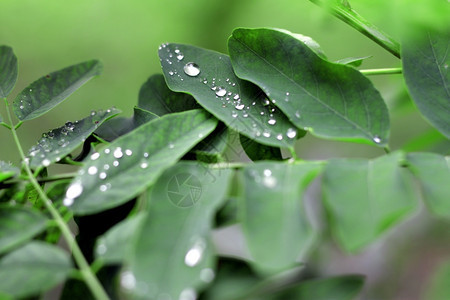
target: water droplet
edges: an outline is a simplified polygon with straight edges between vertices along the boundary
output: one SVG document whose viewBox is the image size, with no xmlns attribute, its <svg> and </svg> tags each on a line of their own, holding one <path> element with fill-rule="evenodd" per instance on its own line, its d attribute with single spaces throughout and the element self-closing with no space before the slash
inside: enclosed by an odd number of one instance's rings
<svg viewBox="0 0 450 300">
<path fill-rule="evenodd" d="M 113 166 L 117 167 L 118 165 L 119 167 L 119 161 L 115 160 L 113 163 Z"/>
<path fill-rule="evenodd" d="M 131 156 L 132 154 L 132 150 L 128 149 L 126 151 L 125 149 L 125 153 L 127 156 Z"/>
<path fill-rule="evenodd" d="M 231 115 L 233 118 L 237 118 L 238 117 L 238 113 L 236 111 L 232 111 Z"/>
<path fill-rule="evenodd" d="M 73 182 L 69 187 L 66 192 L 66 196 L 64 200 L 63 199 L 63 203 L 65 206 L 69 206 L 73 204 L 75 198 L 79 197 L 81 194 L 83 190 L 83 188 L 80 182 Z"/>
<path fill-rule="evenodd" d="M 270 132 L 268 130 L 264 130 L 263 135 L 263 136 L 268 138 L 269 137 L 271 136 Z"/>
<path fill-rule="evenodd" d="M 50 165 L 50 163 L 51 163 L 49 159 L 45 159 L 42 161 L 42 165 L 46 167 Z"/>
<path fill-rule="evenodd" d="M 99 178 L 103 180 L 104 179 L 108 176 L 107 175 L 105 172 L 101 172 L 99 175 Z"/>
<path fill-rule="evenodd" d="M 191 288 L 186 288 L 188 289 L 185 289 L 181 292 L 178 300 L 196 300 L 197 298 L 197 294 L 195 290 Z"/>
<path fill-rule="evenodd" d="M 235 94 L 233 98 L 235 100 L 239 100 L 240 99 L 240 95 L 239 94 Z"/>
<path fill-rule="evenodd" d="M 106 164 L 103 166 L 104 170 L 107 170 L 111 167 L 107 164 Z"/>
<path fill-rule="evenodd" d="M 75 127 L 75 125 L 71 122 L 66 122 L 65 124 L 65 128 L 70 131 L 73 131 Z"/>
<path fill-rule="evenodd" d="M 146 158 L 149 156 L 149 153 L 146 152 L 142 155 Z"/>
<path fill-rule="evenodd" d="M 204 268 L 206 269 L 202 269 L 200 273 L 200 279 L 205 282 L 208 283 L 212 282 L 215 276 L 215 273 L 213 269 L 209 268 Z"/>
<path fill-rule="evenodd" d="M 288 92 L 286 92 L 286 96 L 289 96 L 291 94 Z"/>
<path fill-rule="evenodd" d="M 101 185 L 99 188 L 101 192 L 104 192 L 108 189 L 107 185 Z"/>
<path fill-rule="evenodd" d="M 148 167 L 148 163 L 146 162 L 142 162 L 140 165 L 141 168 L 144 169 Z"/>
<path fill-rule="evenodd" d="M 286 136 L 287 134 L 287 137 L 291 139 L 296 137 L 297 133 L 297 131 L 295 129 L 291 128 L 290 127 L 287 131 Z"/>
<path fill-rule="evenodd" d="M 23 107 L 25 106 L 21 105 L 18 107 L 22 110 L 25 108 Z"/>
<path fill-rule="evenodd" d="M 97 152 L 93 153 L 90 157 L 90 159 L 94 161 L 95 160 L 99 158 L 100 156 L 101 155 Z"/>
<path fill-rule="evenodd" d="M 242 115 L 242 117 L 247 118 L 249 116 L 247 112 L 244 112 Z"/>
<path fill-rule="evenodd" d="M 263 176 L 263 181 L 262 181 L 264 185 L 268 188 L 273 188 L 276 186 L 277 182 L 276 178 L 272 176 L 272 171 L 268 169 L 265 169 L 263 172 L 264 178 Z"/>
<path fill-rule="evenodd" d="M 263 102 L 263 105 L 266 106 L 270 104 L 270 103 L 269 99 L 265 98 Z"/>
<path fill-rule="evenodd" d="M 222 97 L 226 95 L 227 91 L 222 87 L 218 87 L 215 93 L 218 97 Z"/>
<path fill-rule="evenodd" d="M 72 205 L 74 203 L 74 199 L 70 198 L 64 198 L 63 203 L 63 205 L 67 206 L 67 207 Z"/>
<path fill-rule="evenodd" d="M 96 249 L 97 254 L 102 255 L 104 255 L 107 251 L 107 247 L 103 242 L 99 244 Z"/>
<path fill-rule="evenodd" d="M 174 144 L 173 143 L 169 143 L 168 147 L 170 148 L 168 149 L 173 149 L 174 148 Z"/>
<path fill-rule="evenodd" d="M 238 104 L 234 107 L 238 110 L 242 110 L 245 106 L 245 105 L 241 103 L 242 104 Z"/>
<path fill-rule="evenodd" d="M 120 283 L 122 287 L 129 290 L 133 290 L 136 286 L 136 279 L 134 275 L 131 271 L 125 271 L 121 273 L 120 279 Z"/>
<path fill-rule="evenodd" d="M 282 140 L 283 139 L 283 135 L 281 133 L 276 136 L 277 140 Z"/>
<path fill-rule="evenodd" d="M 198 136 L 200 138 L 204 137 L 204 134 L 203 133 L 199 133 Z"/>
<path fill-rule="evenodd" d="M 174 73 L 173 71 L 169 71 L 168 73 L 171 77 L 172 75 L 173 77 Z"/>
<path fill-rule="evenodd" d="M 377 135 L 376 134 L 373 138 L 373 141 L 378 144 L 379 143 L 381 142 L 381 138 Z"/>
<path fill-rule="evenodd" d="M 295 112 L 295 116 L 298 118 L 302 117 L 301 116 L 299 111 L 298 110 Z"/>
<path fill-rule="evenodd" d="M 123 155 L 122 149 L 119 147 L 118 147 L 114 150 L 113 155 L 116 158 L 121 158 Z"/>
<path fill-rule="evenodd" d="M 184 56 L 183 54 L 178 54 L 177 57 L 178 61 L 179 61 L 183 60 Z"/>
<path fill-rule="evenodd" d="M 186 265 L 190 267 L 193 267 L 197 265 L 201 260 L 203 256 L 203 253 L 206 247 L 205 242 L 201 239 L 200 239 L 196 241 L 196 242 L 193 246 L 193 247 L 189 249 L 185 256 L 184 260 Z"/>
<path fill-rule="evenodd" d="M 97 167 L 93 166 L 92 166 L 88 168 L 88 174 L 93 175 L 95 175 L 96 174 L 98 170 Z"/>
<path fill-rule="evenodd" d="M 272 175 L 272 171 L 269 169 L 265 169 L 263 172 L 264 176 L 271 176 Z"/>
<path fill-rule="evenodd" d="M 109 154 L 110 153 L 110 149 L 106 148 L 104 151 L 105 154 Z"/>
<path fill-rule="evenodd" d="M 269 119 L 268 122 L 269 125 L 273 125 L 276 124 L 276 120 L 274 119 Z"/>
<path fill-rule="evenodd" d="M 190 62 L 186 64 L 183 69 L 184 69 L 185 74 L 192 77 L 198 76 L 200 72 L 200 69 L 198 65 L 192 62 Z"/>
</svg>

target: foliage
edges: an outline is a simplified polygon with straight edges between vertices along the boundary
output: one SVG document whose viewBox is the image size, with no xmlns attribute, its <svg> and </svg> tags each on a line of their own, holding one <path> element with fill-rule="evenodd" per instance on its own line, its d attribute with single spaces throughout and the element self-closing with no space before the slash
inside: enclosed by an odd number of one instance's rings
<svg viewBox="0 0 450 300">
<path fill-rule="evenodd" d="M 5 298 L 37 296 L 66 281 L 63 299 L 75 289 L 85 297 L 99 299 L 196 299 L 197 295 L 207 299 L 331 299 L 353 299 L 364 285 L 364 278 L 357 275 L 322 278 L 300 278 L 311 259 L 329 232 L 344 251 L 358 252 L 418 210 L 421 197 L 434 217 L 450 219 L 449 159 L 440 153 L 409 153 L 389 150 L 390 119 L 387 104 L 366 75 L 403 73 L 407 87 L 419 111 L 445 137 L 450 137 L 450 103 L 448 63 L 449 34 L 421 30 L 414 38 L 403 41 L 402 46 L 359 16 L 345 1 L 332 4 L 333 13 L 371 38 L 397 57 L 401 57 L 402 69 L 357 70 L 365 58 L 347 58 L 334 62 L 328 60 L 318 44 L 310 38 L 283 30 L 263 28 L 234 30 L 228 41 L 229 55 L 182 44 L 164 44 L 158 49 L 163 75 L 152 75 L 141 88 L 137 105 L 131 118 L 115 117 L 121 112 L 114 108 L 95 111 L 79 121 L 68 122 L 44 134 L 26 154 L 16 133 L 22 123 L 41 116 L 56 106 L 103 69 L 95 60 L 74 65 L 41 77 L 19 93 L 12 103 L 12 110 L 19 122 L 14 125 L 7 98 L 17 81 L 17 59 L 10 47 L 0 46 L 0 94 L 7 107 L 7 118 L 0 116 L 0 124 L 11 132 L 22 160 L 21 167 L 0 161 L 0 255 L 0 296 Z M 297 157 L 294 146 L 307 134 L 326 139 L 368 144 L 386 151 L 386 155 L 373 159 L 333 159 L 321 161 L 304 161 Z M 249 253 L 234 261 L 225 259 L 217 250 L 211 237 L 221 223 L 240 225 Z M 304 203 L 304 193 L 319 176 L 325 214 L 323 229 L 313 225 Z M 51 174 L 54 164 L 68 164 L 78 168 L 76 173 Z M 438 275 L 430 294 L 445 293 L 444 275 Z M 55 245 L 60 235 L 65 239 L 74 260 L 73 265 L 68 253 Z M 81 230 L 76 241 L 73 237 L 68 223 L 72 218 Z M 245 161 L 234 162 L 227 156 L 232 152 L 248 155 Z M 89 230 L 82 224 L 94 219 L 97 228 Z M 237 286 L 235 291 L 226 290 L 229 285 Z M 81 146 L 81 154 L 72 155 Z"/>
</svg>

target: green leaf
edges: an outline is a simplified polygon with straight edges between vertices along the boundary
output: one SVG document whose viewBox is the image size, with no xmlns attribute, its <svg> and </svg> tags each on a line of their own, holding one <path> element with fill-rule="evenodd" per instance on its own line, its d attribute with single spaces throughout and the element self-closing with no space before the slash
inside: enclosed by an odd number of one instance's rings
<svg viewBox="0 0 450 300">
<path fill-rule="evenodd" d="M 210 282 L 214 278 L 213 248 L 209 239 L 215 213 L 223 204 L 231 177 L 232 171 L 228 169 L 222 170 L 210 169 L 196 162 L 181 162 L 164 172 L 152 189 L 149 198 L 150 202 L 148 214 L 136 239 L 135 249 L 129 263 L 129 269 L 122 274 L 122 280 L 125 276 L 134 278 L 137 284 L 133 286 L 123 286 L 124 290 L 134 294 L 135 298 L 156 299 L 164 295 L 174 299 L 191 299 L 183 297 L 195 294 L 196 289 Z M 150 291 L 144 287 L 151 287 Z"/>
<path fill-rule="evenodd" d="M 353 66 L 353 67 L 357 67 L 361 66 L 362 62 L 366 59 L 373 57 L 371 56 L 365 56 L 363 57 L 352 57 L 341 59 L 336 61 L 336 63 Z"/>
<path fill-rule="evenodd" d="M 137 232 L 140 228 L 146 215 L 145 213 L 140 213 L 119 223 L 110 229 L 103 235 L 97 239 L 95 250 L 96 258 L 101 259 L 103 264 L 121 264 L 131 249 L 131 245 L 134 235 L 133 233 Z"/>
<path fill-rule="evenodd" d="M 168 88 L 163 75 L 161 74 L 155 74 L 148 79 L 141 88 L 139 94 L 138 107 L 145 109 L 154 113 L 159 116 L 162 116 L 166 114 L 200 108 L 198 104 L 192 96 L 184 93 L 175 93 Z"/>
<path fill-rule="evenodd" d="M 417 207 L 417 198 L 411 176 L 400 164 L 404 158 L 402 152 L 395 152 L 373 160 L 357 159 L 339 159 L 331 160 L 325 170 L 323 181 L 324 204 L 329 212 L 332 231 L 340 244 L 346 251 L 355 251 L 376 239 L 382 233 L 393 226 Z"/>
<path fill-rule="evenodd" d="M 69 255 L 64 251 L 54 246 L 42 242 L 34 241 L 11 253 L 3 257 L 0 261 L 0 291 L 16 298 L 21 298 L 35 295 L 48 290 L 64 281 L 72 270 L 72 264 Z"/>
<path fill-rule="evenodd" d="M 443 134 L 450 139 L 450 72 L 448 72 L 450 61 L 450 55 L 448 55 L 450 44 L 450 33 L 440 35 L 422 31 L 413 39 L 407 40 L 402 46 L 402 56 L 403 70 L 406 83 L 411 96 L 419 110 L 426 119 Z"/>
<path fill-rule="evenodd" d="M 431 300 L 440 300 L 449 298 L 450 294 L 450 261 L 446 261 L 438 267 L 437 273 L 433 276 L 431 283 L 427 289 L 424 299 Z"/>
<path fill-rule="evenodd" d="M 90 214 L 108 209 L 119 205 L 131 199 L 152 184 L 164 170 L 172 165 L 190 149 L 207 135 L 214 130 L 218 121 L 202 110 L 192 110 L 186 112 L 172 114 L 156 119 L 117 139 L 99 153 L 95 153 L 87 160 L 79 175 L 75 177 L 67 191 L 64 203 L 72 208 L 76 215 Z"/>
<path fill-rule="evenodd" d="M 19 245 L 30 239 L 44 230 L 46 227 L 48 219 L 38 211 L 28 208 L 16 206 L 10 206 L 0 205 L 0 255 Z"/>
<path fill-rule="evenodd" d="M 29 150 L 28 155 L 30 167 L 35 168 L 42 166 L 46 166 L 59 161 L 77 148 L 106 120 L 120 113 L 120 111 L 114 108 L 112 108 L 105 111 L 101 110 L 94 112 L 94 111 L 87 117 L 81 120 L 73 122 L 66 122 L 64 126 L 52 130 L 46 133 L 44 133 L 38 143 Z"/>
<path fill-rule="evenodd" d="M 359 72 L 351 67 L 326 61 L 318 56 L 300 41 L 289 34 L 275 30 L 267 29 L 236 29 L 230 38 L 228 44 L 234 70 L 239 77 L 250 81 L 261 87 L 264 91 L 298 128 L 306 130 L 319 137 L 331 139 L 374 144 L 378 146 L 385 146 L 388 140 L 389 130 L 389 118 L 387 108 L 379 93 L 373 86 L 371 82 Z"/>
<path fill-rule="evenodd" d="M 71 66 L 44 76 L 32 83 L 20 93 L 17 96 L 13 103 L 13 110 L 18 119 L 22 121 L 30 120 L 38 117 L 44 114 L 59 104 L 85 83 L 93 77 L 100 74 L 102 70 L 102 64 L 96 60 L 92 60 Z"/>
<path fill-rule="evenodd" d="M 242 135 L 239 135 L 241 145 L 247 155 L 252 161 L 263 160 L 282 160 L 282 157 L 280 148 L 262 145 L 253 140 L 246 137 Z"/>
<path fill-rule="evenodd" d="M 245 167 L 243 176 L 244 188 L 240 209 L 241 220 L 243 229 L 253 261 L 254 266 L 260 271 L 267 273 L 276 273 L 295 266 L 311 245 L 314 236 L 306 216 L 302 200 L 302 195 L 307 186 L 318 174 L 321 169 L 321 165 L 317 163 L 288 164 L 275 162 L 259 162 Z"/>
<path fill-rule="evenodd" d="M 10 93 L 14 87 L 18 76 L 18 70 L 17 59 L 13 52 L 12 48 L 5 46 L 0 46 L 0 98 L 6 98 Z M 1 116 L 0 121 L 1 123 Z"/>
<path fill-rule="evenodd" d="M 421 184 L 424 198 L 430 211 L 439 216 L 446 217 L 450 217 L 450 186 L 448 183 L 450 176 L 450 158 L 434 153 L 411 153 L 407 155 L 407 163 L 414 174 L 419 180 Z"/>
<path fill-rule="evenodd" d="M 11 164 L 4 161 L 0 161 L 0 183 L 15 176 L 19 174 L 20 172 L 19 168 L 16 167 Z"/>
<path fill-rule="evenodd" d="M 189 93 L 206 109 L 229 127 L 248 137 L 256 140 L 262 144 L 280 147 L 292 148 L 295 141 L 294 137 L 297 133 L 294 125 L 290 123 L 284 115 L 272 106 L 260 89 L 250 83 L 237 78 L 232 69 L 229 57 L 219 53 L 187 45 L 175 44 L 165 44 L 160 47 L 159 54 L 164 74 L 169 88 L 175 91 Z"/>
<path fill-rule="evenodd" d="M 196 154 L 196 159 L 203 162 L 212 163 L 217 163 L 225 161 L 224 153 L 228 147 L 229 143 L 230 130 L 224 124 L 220 122 L 216 129 L 206 138 L 203 140 L 190 151 Z"/>
</svg>

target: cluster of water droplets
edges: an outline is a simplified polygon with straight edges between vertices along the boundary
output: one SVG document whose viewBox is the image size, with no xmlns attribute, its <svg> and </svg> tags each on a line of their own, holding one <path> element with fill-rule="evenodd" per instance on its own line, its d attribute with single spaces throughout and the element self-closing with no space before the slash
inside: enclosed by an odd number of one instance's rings
<svg viewBox="0 0 450 300">
<path fill-rule="evenodd" d="M 253 169 L 249 171 L 250 178 L 251 177 L 257 184 L 261 184 L 263 185 L 267 188 L 272 189 L 276 187 L 278 183 L 277 179 L 273 174 L 272 170 L 268 169 L 263 169 L 262 173 L 256 170 Z"/>
</svg>

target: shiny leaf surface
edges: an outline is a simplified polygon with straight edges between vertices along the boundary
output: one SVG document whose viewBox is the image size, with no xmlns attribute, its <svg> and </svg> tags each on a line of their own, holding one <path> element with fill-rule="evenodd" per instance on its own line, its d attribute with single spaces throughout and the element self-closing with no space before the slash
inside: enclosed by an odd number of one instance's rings
<svg viewBox="0 0 450 300">
<path fill-rule="evenodd" d="M 5 46 L 0 46 L 0 98 L 4 98 L 8 96 L 14 87 L 17 79 L 18 74 L 18 70 L 17 59 L 13 52 L 12 48 Z M 2 121 L 0 115 L 0 122 Z"/>
</svg>

